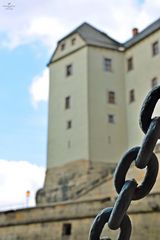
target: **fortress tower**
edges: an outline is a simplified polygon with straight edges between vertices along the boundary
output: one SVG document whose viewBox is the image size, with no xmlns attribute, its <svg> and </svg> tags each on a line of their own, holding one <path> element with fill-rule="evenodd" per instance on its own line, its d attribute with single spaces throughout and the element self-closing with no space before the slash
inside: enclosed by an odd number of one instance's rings
<svg viewBox="0 0 160 240">
<path fill-rule="evenodd" d="M 58 42 L 57 47 L 48 64 L 50 75 L 49 109 L 48 132 L 48 145 L 47 168 L 44 188 L 37 193 L 37 203 L 42 204 L 73 199 L 77 199 L 95 187 L 93 183 L 97 181 L 101 182 L 111 173 L 122 154 L 130 147 L 141 143 L 143 135 L 138 125 L 138 117 L 141 104 L 146 94 L 150 88 L 158 84 L 160 76 L 160 70 L 159 66 L 160 60 L 159 48 L 160 30 L 160 18 L 140 33 L 134 28 L 132 38 L 124 44 L 119 43 L 107 35 L 87 23 L 84 23 Z"/>
<path fill-rule="evenodd" d="M 50 77 L 49 121 L 48 136 L 48 161 L 47 165 L 48 169 L 78 160 L 86 160 L 92 163 L 102 163 L 115 164 L 120 155 L 126 147 L 126 134 L 125 99 L 124 76 L 124 68 L 123 70 L 124 57 L 121 51 L 121 45 L 117 42 L 106 35 L 92 27 L 88 23 L 84 23 L 73 32 L 60 41 L 49 63 Z"/>
</svg>

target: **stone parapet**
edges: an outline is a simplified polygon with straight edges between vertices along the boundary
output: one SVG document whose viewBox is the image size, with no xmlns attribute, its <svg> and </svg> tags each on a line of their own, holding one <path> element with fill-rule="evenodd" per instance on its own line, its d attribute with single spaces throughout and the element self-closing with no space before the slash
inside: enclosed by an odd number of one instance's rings
<svg viewBox="0 0 160 240">
<path fill-rule="evenodd" d="M 114 202 L 108 198 L 104 198 L 100 199 L 96 198 L 94 199 L 69 201 L 65 202 L 61 202 L 53 204 L 47 206 L 30 208 L 21 209 L 2 212 L 0 212 L 0 227 L 6 226 L 27 224 L 47 222 L 54 221 L 58 221 L 78 219 L 85 218 L 92 218 L 96 216 L 98 212 L 104 208 L 113 206 Z M 132 214 L 143 213 L 160 212 L 160 193 L 149 194 L 145 199 L 139 201 L 135 201 L 131 204 L 128 212 L 132 215 Z"/>
<path fill-rule="evenodd" d="M 56 203 L 49 206 L 38 207 L 32 208 L 28 208 L 16 210 L 7 211 L 3 212 L 0 213 L 0 227 L 7 226 L 16 225 L 20 225 L 38 223 L 54 221 L 73 220 L 73 219 L 90 218 L 94 217 L 102 208 L 107 206 L 108 207 L 112 205 L 111 200 L 110 202 L 108 198 L 103 198 L 105 199 L 99 199 L 85 200 L 81 200 L 62 202 Z"/>
</svg>

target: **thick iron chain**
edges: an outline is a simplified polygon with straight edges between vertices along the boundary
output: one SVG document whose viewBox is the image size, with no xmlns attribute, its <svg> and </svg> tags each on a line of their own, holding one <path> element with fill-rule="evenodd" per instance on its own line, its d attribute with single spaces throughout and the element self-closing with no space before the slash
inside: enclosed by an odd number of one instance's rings
<svg viewBox="0 0 160 240">
<path fill-rule="evenodd" d="M 139 123 L 142 130 L 145 134 L 141 147 L 135 147 L 131 149 L 127 152 L 125 154 L 119 162 L 115 170 L 114 179 L 114 183 L 118 196 L 113 207 L 114 208 L 106 208 L 101 211 L 96 217 L 91 227 L 89 235 L 89 240 L 100 240 L 100 236 L 102 232 L 104 226 L 107 222 L 109 228 L 115 230 L 120 228 L 120 232 L 117 240 L 129 240 L 130 238 L 132 228 L 130 219 L 127 213 L 128 208 L 132 200 L 138 200 L 144 198 L 151 190 L 155 183 L 158 173 L 159 166 L 157 157 L 153 152 L 156 145 L 158 139 L 160 139 L 160 117 L 156 117 L 152 118 L 152 115 L 157 102 L 160 98 L 160 85 L 151 90 L 144 100 L 141 110 L 140 115 L 140 119 Z M 139 186 L 135 179 L 125 180 L 128 171 L 132 162 L 135 162 L 135 166 L 140 169 L 146 168 L 146 173 L 143 181 Z M 112 240 L 110 238 L 106 237 L 102 239 L 108 240 Z"/>
</svg>

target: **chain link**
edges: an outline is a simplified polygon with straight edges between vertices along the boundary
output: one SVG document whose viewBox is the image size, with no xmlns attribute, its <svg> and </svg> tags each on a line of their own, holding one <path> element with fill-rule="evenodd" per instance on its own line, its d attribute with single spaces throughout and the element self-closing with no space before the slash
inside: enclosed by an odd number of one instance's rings
<svg viewBox="0 0 160 240">
<path fill-rule="evenodd" d="M 89 240 L 99 240 L 100 238 L 100 236 L 104 226 L 108 221 L 111 214 L 113 210 L 113 208 L 105 208 L 97 215 L 92 225 L 90 232 Z M 118 237 L 117 240 L 128 240 L 130 239 L 131 231 L 131 222 L 128 216 L 128 215 L 125 214 L 121 223 L 119 227 L 120 227 L 120 232 Z M 106 239 L 111 239 L 107 237 L 106 237 Z"/>
<path fill-rule="evenodd" d="M 152 118 L 152 115 L 157 102 L 160 98 L 160 85 L 151 90 L 143 102 L 140 114 L 140 119 L 139 123 L 142 130 L 145 134 L 141 147 L 135 147 L 126 152 L 118 164 L 115 170 L 114 179 L 114 185 L 118 195 L 113 208 L 106 208 L 101 211 L 95 218 L 90 230 L 89 236 L 89 240 L 100 240 L 100 236 L 102 232 L 104 225 L 108 222 L 108 227 L 113 230 L 120 228 L 120 232 L 117 240 L 129 240 L 131 235 L 131 230 L 132 228 L 130 219 L 127 213 L 128 208 L 132 200 L 138 200 L 143 198 L 150 192 L 156 181 L 158 173 L 159 165 L 158 160 L 156 156 L 153 152 L 156 145 L 158 139 L 160 139 L 160 117 L 156 117 Z M 139 186 L 135 179 L 125 181 L 125 179 L 128 171 L 130 167 L 132 162 L 135 162 L 135 166 L 140 169 L 146 168 L 146 173 L 143 181 Z M 104 237 L 103 240 L 112 240 L 108 237 Z"/>
<path fill-rule="evenodd" d="M 146 196 L 150 191 L 155 183 L 158 172 L 158 160 L 154 153 L 153 152 L 150 160 L 147 165 L 145 178 L 144 179 L 143 181 L 136 189 L 132 200 L 138 200 Z M 117 193 L 121 193 L 120 192 L 125 182 L 125 178 L 132 162 L 135 161 L 135 160 L 140 149 L 140 147 L 134 147 L 126 153 L 119 163 L 115 171 L 114 183 Z"/>
</svg>

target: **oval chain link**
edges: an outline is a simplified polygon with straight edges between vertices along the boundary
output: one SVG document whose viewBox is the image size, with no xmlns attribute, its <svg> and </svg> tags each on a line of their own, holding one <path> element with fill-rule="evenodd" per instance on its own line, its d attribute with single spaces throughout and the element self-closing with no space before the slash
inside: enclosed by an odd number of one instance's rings
<svg viewBox="0 0 160 240">
<path fill-rule="evenodd" d="M 158 172 L 158 160 L 155 154 L 153 152 L 150 160 L 147 165 L 145 178 L 144 179 L 143 181 L 135 190 L 132 200 L 138 200 L 146 196 L 150 191 L 155 183 Z M 121 193 L 120 192 L 122 188 L 125 183 L 125 179 L 128 171 L 132 162 L 135 161 L 135 160 L 140 149 L 140 147 L 135 147 L 133 148 L 127 152 L 119 163 L 115 171 L 114 183 L 117 193 Z"/>
<path fill-rule="evenodd" d="M 108 223 L 108 227 L 113 230 L 120 228 L 120 232 L 117 240 L 129 240 L 131 233 L 131 222 L 127 214 L 128 208 L 132 200 L 138 200 L 144 198 L 151 190 L 155 183 L 158 173 L 159 165 L 158 160 L 156 156 L 153 152 L 156 145 L 158 139 L 160 139 L 160 117 L 156 117 L 152 118 L 152 115 L 157 102 L 160 98 L 160 85 L 151 90 L 144 100 L 140 113 L 140 121 L 139 121 L 142 131 L 146 134 L 143 140 L 141 147 L 135 147 L 129 150 L 122 158 L 118 164 L 115 170 L 114 179 L 114 183 L 118 196 L 116 200 L 113 208 L 106 208 L 101 211 L 96 217 L 91 227 L 89 235 L 89 240 L 100 240 L 101 233 L 105 224 Z M 140 169 L 146 168 L 146 173 L 143 181 L 139 186 L 134 179 L 126 181 L 126 176 L 130 167 L 132 162 L 135 162 L 135 166 Z M 112 240 L 108 237 L 104 237 L 103 240 Z"/>
<path fill-rule="evenodd" d="M 104 226 L 108 221 L 113 209 L 114 208 L 105 208 L 97 215 L 91 227 L 89 235 L 89 240 L 100 240 L 100 236 Z M 130 239 L 131 231 L 132 230 L 130 218 L 125 214 L 122 221 L 120 225 L 120 232 L 118 237 L 117 240 L 128 240 Z M 107 237 L 106 237 L 102 239 L 111 239 Z"/>
</svg>

